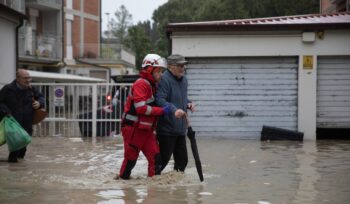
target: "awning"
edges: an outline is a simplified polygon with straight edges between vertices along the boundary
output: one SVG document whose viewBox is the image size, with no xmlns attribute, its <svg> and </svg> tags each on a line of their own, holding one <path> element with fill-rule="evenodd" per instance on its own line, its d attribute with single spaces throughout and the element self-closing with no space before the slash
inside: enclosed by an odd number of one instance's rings
<svg viewBox="0 0 350 204">
<path fill-rule="evenodd" d="M 69 74 L 52 73 L 48 72 L 44 72 L 28 70 L 29 73 L 33 80 L 33 82 L 56 82 L 75 83 L 94 83 L 98 82 L 102 83 L 106 82 L 106 80 L 98 78 L 87 77 Z"/>
</svg>

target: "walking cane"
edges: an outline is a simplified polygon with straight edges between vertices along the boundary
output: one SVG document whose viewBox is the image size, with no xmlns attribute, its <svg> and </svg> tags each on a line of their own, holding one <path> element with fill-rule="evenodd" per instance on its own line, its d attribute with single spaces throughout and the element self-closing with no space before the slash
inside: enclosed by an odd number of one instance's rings
<svg viewBox="0 0 350 204">
<path fill-rule="evenodd" d="M 204 180 L 203 176 L 202 167 L 199 155 L 196 141 L 195 136 L 195 132 L 192 128 L 190 124 L 189 118 L 187 114 L 185 114 L 186 119 L 188 126 L 187 137 L 189 138 L 191 145 L 191 147 L 193 155 L 195 162 L 196 168 L 201 182 L 205 181 Z"/>
</svg>

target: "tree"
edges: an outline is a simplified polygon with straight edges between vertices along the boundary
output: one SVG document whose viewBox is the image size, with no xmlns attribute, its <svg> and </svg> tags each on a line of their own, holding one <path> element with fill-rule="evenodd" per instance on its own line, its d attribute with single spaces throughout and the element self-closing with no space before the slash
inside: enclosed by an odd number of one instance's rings
<svg viewBox="0 0 350 204">
<path fill-rule="evenodd" d="M 115 13 L 116 20 L 114 19 L 111 20 L 111 31 L 114 36 L 118 39 L 122 45 L 127 34 L 127 30 L 131 25 L 132 20 L 132 16 L 128 11 L 124 5 L 121 5 L 120 7 Z"/>
<path fill-rule="evenodd" d="M 208 0 L 205 2 L 203 2 L 203 4 L 199 10 L 199 11 L 196 18 L 197 19 L 201 21 L 220 20 L 240 19 L 248 17 L 248 13 L 246 9 L 244 7 L 243 0 L 224 0 L 220 1 L 214 0 Z"/>
<path fill-rule="evenodd" d="M 148 21 L 143 23 L 139 21 L 138 25 L 132 26 L 128 29 L 128 34 L 124 41 L 124 45 L 128 48 L 135 52 L 136 62 L 136 68 L 140 69 L 142 62 L 142 61 L 145 55 L 149 53 L 154 52 L 152 49 L 151 42 L 149 33 L 145 32 L 148 30 L 150 31 L 150 22 Z"/>
</svg>

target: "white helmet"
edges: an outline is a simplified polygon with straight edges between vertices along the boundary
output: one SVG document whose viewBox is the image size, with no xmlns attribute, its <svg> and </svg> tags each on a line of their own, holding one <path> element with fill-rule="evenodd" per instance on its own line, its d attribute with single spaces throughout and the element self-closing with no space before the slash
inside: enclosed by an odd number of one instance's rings
<svg viewBox="0 0 350 204">
<path fill-rule="evenodd" d="M 144 68 L 148 66 L 158 67 L 167 68 L 167 63 L 165 59 L 160 56 L 156 54 L 147 54 L 143 60 L 142 64 L 142 68 Z"/>
</svg>

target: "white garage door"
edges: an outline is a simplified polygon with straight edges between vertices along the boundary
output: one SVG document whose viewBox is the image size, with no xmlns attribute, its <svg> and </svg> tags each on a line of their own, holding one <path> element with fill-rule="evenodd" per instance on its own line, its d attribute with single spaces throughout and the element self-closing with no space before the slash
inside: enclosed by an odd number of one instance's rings
<svg viewBox="0 0 350 204">
<path fill-rule="evenodd" d="M 317 78 L 317 128 L 350 128 L 350 56 L 345 57 L 322 57 L 318 59 Z"/>
<path fill-rule="evenodd" d="M 191 115 L 192 125 L 197 132 L 198 136 L 230 137 L 235 138 L 259 138 L 263 125 L 266 125 L 294 130 L 297 130 L 297 58 L 289 58 L 282 57 L 278 58 L 249 58 L 229 59 L 225 58 L 221 59 L 189 59 L 190 63 L 187 67 L 187 75 L 189 83 L 189 97 L 197 106 L 197 111 Z"/>
</svg>

